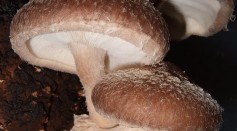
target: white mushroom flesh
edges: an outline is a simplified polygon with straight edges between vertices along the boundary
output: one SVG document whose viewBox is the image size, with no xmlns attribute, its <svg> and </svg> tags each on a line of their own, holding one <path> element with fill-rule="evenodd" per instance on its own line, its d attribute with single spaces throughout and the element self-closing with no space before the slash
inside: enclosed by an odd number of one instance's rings
<svg viewBox="0 0 237 131">
<path fill-rule="evenodd" d="M 220 2 L 216 0 L 170 0 L 173 5 L 178 8 L 179 11 L 181 11 L 185 19 L 186 25 L 186 36 L 183 37 L 188 37 L 188 36 L 193 34 L 202 36 L 208 34 L 209 32 L 209 30 L 215 21 L 221 6 Z"/>
<path fill-rule="evenodd" d="M 28 47 L 32 54 L 41 59 L 45 59 L 63 64 L 76 68 L 75 64 L 75 60 L 69 47 L 69 43 L 73 42 L 77 42 L 79 44 L 87 44 L 91 46 L 105 50 L 107 53 L 109 61 L 108 66 L 109 70 L 111 70 L 132 64 L 136 64 L 140 63 L 147 64 L 151 61 L 147 54 L 142 51 L 142 47 L 137 47 L 130 43 L 120 38 L 92 32 L 74 31 L 69 31 L 67 32 L 62 32 L 40 35 L 36 36 L 29 40 Z"/>
</svg>

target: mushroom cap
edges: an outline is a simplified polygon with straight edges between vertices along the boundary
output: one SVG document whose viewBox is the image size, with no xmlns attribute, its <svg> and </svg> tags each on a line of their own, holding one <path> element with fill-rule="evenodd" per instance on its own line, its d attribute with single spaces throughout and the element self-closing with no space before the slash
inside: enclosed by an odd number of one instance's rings
<svg viewBox="0 0 237 131">
<path fill-rule="evenodd" d="M 218 130 L 222 122 L 222 112 L 223 110 L 213 98 L 201 88 L 198 86 L 189 82 L 186 76 L 175 67 L 169 63 L 162 63 L 152 66 L 147 66 L 136 68 L 132 68 L 123 70 L 119 70 L 110 74 L 105 75 L 99 83 L 95 87 L 92 93 L 92 100 L 96 110 L 98 112 L 105 117 L 110 119 L 123 125 L 146 128 L 153 130 L 185 131 L 211 131 Z"/>
<path fill-rule="evenodd" d="M 161 0 L 153 0 L 154 3 L 157 9 L 159 9 L 165 19 L 170 31 L 171 37 L 173 39 L 180 39 L 189 37 L 191 35 L 205 36 L 209 36 L 215 34 L 224 28 L 227 28 L 227 24 L 231 18 L 233 12 L 234 6 L 234 0 L 171 0 L 167 1 Z"/>
<path fill-rule="evenodd" d="M 15 52 L 23 59 L 34 65 L 42 66 L 57 70 L 73 73 L 76 73 L 75 61 L 68 45 L 71 42 L 76 42 L 80 44 L 89 44 L 92 46 L 106 50 L 109 60 L 109 68 L 112 70 L 121 66 L 137 63 L 146 64 L 157 63 L 162 60 L 168 49 L 168 32 L 164 21 L 159 12 L 153 7 L 151 3 L 145 0 L 32 0 L 21 8 L 14 17 L 11 24 L 11 30 L 10 34 L 12 46 Z"/>
</svg>

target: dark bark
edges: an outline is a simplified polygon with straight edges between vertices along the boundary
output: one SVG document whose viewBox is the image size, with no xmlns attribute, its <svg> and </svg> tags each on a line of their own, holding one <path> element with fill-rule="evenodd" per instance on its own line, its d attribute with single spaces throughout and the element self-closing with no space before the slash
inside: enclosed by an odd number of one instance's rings
<svg viewBox="0 0 237 131">
<path fill-rule="evenodd" d="M 72 75 L 38 67 L 33 66 L 21 61 L 18 57 L 12 50 L 9 42 L 1 42 L 0 45 L 0 124 L 6 129 L 11 131 L 16 129 L 24 131 L 30 131 L 42 129 L 53 131 L 58 130 L 69 130 L 73 125 L 73 114 L 78 114 L 87 113 L 84 101 L 85 99 L 77 93 L 83 89 L 78 78 L 76 75 Z"/>
</svg>

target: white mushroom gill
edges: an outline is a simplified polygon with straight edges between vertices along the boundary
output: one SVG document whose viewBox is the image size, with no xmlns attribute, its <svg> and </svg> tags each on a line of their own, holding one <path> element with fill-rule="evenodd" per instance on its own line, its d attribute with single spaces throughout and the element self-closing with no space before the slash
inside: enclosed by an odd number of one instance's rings
<svg viewBox="0 0 237 131">
<path fill-rule="evenodd" d="M 147 64 L 151 61 L 147 55 L 147 54 L 142 51 L 142 46 L 138 47 L 120 38 L 92 32 L 74 31 L 67 32 L 62 32 L 40 35 L 30 39 L 28 47 L 32 54 L 39 58 L 49 60 L 70 66 L 75 67 L 75 60 L 73 56 L 69 47 L 69 43 L 74 42 L 81 44 L 87 44 L 93 47 L 100 48 L 106 51 L 108 56 L 108 65 L 109 70 L 113 70 L 119 68 L 123 66 L 127 66 L 131 64 L 138 64 L 136 63 Z M 78 48 L 79 52 L 82 49 Z"/>
<path fill-rule="evenodd" d="M 193 34 L 202 36 L 204 35 L 208 35 L 209 32 L 208 32 L 211 27 L 215 21 L 221 7 L 220 2 L 216 0 L 170 0 L 173 5 L 174 3 L 175 7 L 177 7 L 179 11 L 181 11 L 184 16 L 186 24 L 186 37 Z"/>
</svg>

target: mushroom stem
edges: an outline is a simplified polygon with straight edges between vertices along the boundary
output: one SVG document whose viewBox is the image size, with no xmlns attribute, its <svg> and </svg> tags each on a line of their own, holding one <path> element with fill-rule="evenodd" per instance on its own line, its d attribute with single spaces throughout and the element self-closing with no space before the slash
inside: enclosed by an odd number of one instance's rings
<svg viewBox="0 0 237 131">
<path fill-rule="evenodd" d="M 94 87 L 97 82 L 100 78 L 101 76 L 105 74 L 105 61 L 106 51 L 105 51 L 101 49 L 76 42 L 73 42 L 69 44 L 72 51 L 72 53 L 74 57 L 75 65 L 76 65 L 77 75 L 79 76 L 82 83 L 84 87 Z"/>
<path fill-rule="evenodd" d="M 92 91 L 94 87 L 96 84 L 105 73 L 105 69 L 106 51 L 103 50 L 92 46 L 90 46 L 76 42 L 73 42 L 69 44 L 73 54 L 76 66 L 77 74 L 79 77 L 83 86 L 84 86 L 87 108 L 89 112 L 90 118 L 91 119 L 100 127 L 105 128 L 112 127 L 115 125 L 109 121 L 111 120 L 106 119 L 96 112 L 93 104 L 91 98 Z"/>
</svg>

